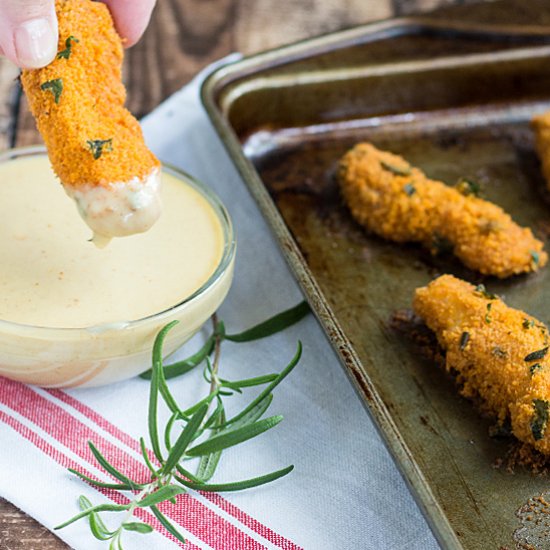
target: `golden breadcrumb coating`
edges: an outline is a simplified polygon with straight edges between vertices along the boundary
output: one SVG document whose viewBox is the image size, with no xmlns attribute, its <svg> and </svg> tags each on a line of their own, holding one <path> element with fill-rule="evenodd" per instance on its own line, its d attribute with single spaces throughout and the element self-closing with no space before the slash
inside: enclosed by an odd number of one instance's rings
<svg viewBox="0 0 550 550">
<path fill-rule="evenodd" d="M 86 184 L 106 186 L 110 183 L 129 181 L 136 177 L 143 181 L 160 163 L 146 146 L 138 122 L 123 106 L 126 94 L 121 78 L 123 51 L 121 39 L 115 30 L 111 16 L 105 4 L 89 0 L 56 0 L 56 10 L 59 22 L 59 54 L 51 64 L 41 69 L 23 71 L 21 80 L 38 127 L 44 139 L 53 168 L 64 185 L 75 186 Z"/>
<path fill-rule="evenodd" d="M 500 424 L 510 421 L 513 434 L 521 441 L 529 444 L 542 453 L 550 456 L 550 431 L 547 427 L 550 410 L 550 362 L 548 330 L 542 323 L 524 312 L 509 307 L 496 296 L 488 294 L 483 287 L 477 287 L 449 275 L 444 275 L 432 281 L 428 286 L 416 290 L 413 307 L 415 311 L 436 335 L 440 344 L 446 351 L 446 370 L 456 372 L 463 396 L 479 400 L 484 410 L 497 418 Z"/>
<path fill-rule="evenodd" d="M 419 242 L 433 250 L 439 242 L 445 242 L 452 246 L 453 252 L 465 265 L 484 274 L 502 278 L 521 273 L 534 271 L 547 263 L 548 256 L 543 250 L 543 243 L 534 237 L 530 229 L 520 227 L 500 207 L 437 181 L 428 179 L 422 171 L 409 165 L 402 157 L 379 150 L 369 143 L 360 143 L 349 151 L 340 162 L 338 176 L 342 194 L 355 219 L 369 230 L 387 239 L 398 242 Z M 462 182 L 468 192 L 468 182 Z"/>
</svg>

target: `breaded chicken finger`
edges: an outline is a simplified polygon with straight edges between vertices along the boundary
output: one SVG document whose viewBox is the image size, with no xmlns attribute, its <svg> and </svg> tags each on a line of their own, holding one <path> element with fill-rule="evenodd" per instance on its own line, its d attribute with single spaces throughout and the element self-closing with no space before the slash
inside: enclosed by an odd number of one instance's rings
<svg viewBox="0 0 550 550">
<path fill-rule="evenodd" d="M 138 122 L 123 106 L 126 94 L 121 78 L 123 51 L 121 39 L 114 29 L 113 21 L 105 4 L 88 0 L 56 0 L 56 9 L 59 22 L 59 53 L 51 64 L 42 69 L 22 71 L 22 82 L 39 130 L 45 141 L 51 162 L 66 191 L 76 202 L 81 215 L 98 237 L 107 238 L 142 232 L 150 228 L 160 215 L 159 189 L 160 185 L 159 162 L 146 146 Z"/>
<path fill-rule="evenodd" d="M 354 218 L 367 229 L 387 239 L 398 242 L 419 242 L 433 250 L 439 241 L 449 243 L 455 255 L 467 266 L 484 274 L 503 278 L 522 273 L 534 271 L 547 263 L 547 254 L 543 250 L 543 243 L 535 238 L 530 229 L 520 227 L 499 207 L 470 193 L 470 184 L 466 181 L 462 182 L 462 187 L 452 188 L 441 182 L 428 179 L 422 171 L 409 165 L 402 157 L 379 150 L 369 143 L 361 143 L 348 152 L 340 162 L 338 177 L 343 197 Z"/>
<path fill-rule="evenodd" d="M 513 434 L 521 441 L 529 444 L 546 455 L 550 455 L 550 430 L 547 429 L 550 411 L 550 363 L 548 330 L 541 322 L 523 312 L 506 306 L 498 297 L 488 294 L 483 287 L 477 287 L 449 275 L 442 275 L 427 286 L 416 290 L 413 307 L 415 311 L 436 335 L 440 344 L 446 351 L 446 370 L 458 373 L 458 381 L 461 385 L 461 394 L 469 398 L 479 398 L 484 410 L 496 418 L 501 426 L 509 420 Z"/>
</svg>

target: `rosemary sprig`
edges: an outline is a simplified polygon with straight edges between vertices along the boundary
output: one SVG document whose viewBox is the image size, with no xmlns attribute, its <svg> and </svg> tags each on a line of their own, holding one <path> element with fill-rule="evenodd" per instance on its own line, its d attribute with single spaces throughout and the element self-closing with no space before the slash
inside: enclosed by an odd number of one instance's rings
<svg viewBox="0 0 550 550">
<path fill-rule="evenodd" d="M 148 430 L 151 447 L 157 461 L 151 460 L 144 439 L 140 438 L 141 453 L 150 475 L 149 479 L 134 480 L 111 463 L 91 441 L 88 446 L 99 465 L 115 482 L 97 481 L 75 470 L 69 470 L 88 484 L 99 488 L 126 492 L 129 500 L 126 504 L 105 504 L 93 505 L 84 495 L 79 498 L 80 513 L 55 528 L 60 529 L 87 517 L 92 535 L 99 540 L 110 542 L 109 549 L 123 550 L 121 539 L 125 530 L 145 534 L 154 531 L 150 525 L 133 520 L 134 511 L 139 508 L 148 508 L 166 530 L 179 540 L 185 543 L 185 538 L 159 509 L 158 505 L 166 501 L 177 502 L 178 495 L 193 490 L 222 492 L 250 489 L 276 480 L 292 472 L 292 465 L 267 474 L 238 481 L 209 484 L 224 451 L 268 431 L 280 423 L 284 417 L 279 415 L 263 418 L 273 399 L 273 391 L 293 370 L 301 359 L 302 347 L 299 341 L 295 355 L 281 372 L 237 380 L 228 380 L 219 376 L 222 343 L 225 339 L 235 343 L 248 342 L 274 334 L 296 323 L 310 311 L 306 303 L 302 303 L 238 334 L 226 334 L 224 323 L 213 316 L 213 332 L 199 351 L 184 361 L 165 366 L 162 359 L 163 342 L 167 334 L 178 322 L 173 322 L 162 328 L 155 340 L 152 356 L 152 369 L 143 377 L 150 379 L 148 411 Z M 189 371 L 204 363 L 203 375 L 209 386 L 208 394 L 192 406 L 182 410 L 169 388 L 166 379 Z M 243 393 L 246 388 L 264 386 L 263 390 L 232 418 L 226 419 L 225 397 Z M 117 529 L 108 529 L 101 515 L 108 512 L 123 513 Z M 158 423 L 160 405 L 166 406 L 172 413 L 166 425 L 161 427 Z M 195 474 L 183 466 L 190 459 L 199 459 Z"/>
</svg>

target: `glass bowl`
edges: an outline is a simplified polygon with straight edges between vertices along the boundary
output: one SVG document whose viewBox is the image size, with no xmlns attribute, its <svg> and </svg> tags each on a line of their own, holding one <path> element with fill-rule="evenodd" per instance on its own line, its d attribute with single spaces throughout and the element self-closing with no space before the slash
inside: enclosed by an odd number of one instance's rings
<svg viewBox="0 0 550 550">
<path fill-rule="evenodd" d="M 20 324 L 0 319 L 0 375 L 15 380 L 44 387 L 89 387 L 112 383 L 133 377 L 150 368 L 153 342 L 160 329 L 171 321 L 180 321 L 167 334 L 164 344 L 164 356 L 170 355 L 196 332 L 218 308 L 224 299 L 232 282 L 236 245 L 231 220 L 225 208 L 215 194 L 201 183 L 179 169 L 164 165 L 162 170 L 195 189 L 211 206 L 221 226 L 223 234 L 223 247 L 220 260 L 214 271 L 205 283 L 188 297 L 168 308 L 138 320 L 112 322 L 81 328 L 53 328 Z M 30 156 L 45 155 L 44 147 L 27 147 L 0 152 L 0 163 L 11 161 Z"/>
</svg>

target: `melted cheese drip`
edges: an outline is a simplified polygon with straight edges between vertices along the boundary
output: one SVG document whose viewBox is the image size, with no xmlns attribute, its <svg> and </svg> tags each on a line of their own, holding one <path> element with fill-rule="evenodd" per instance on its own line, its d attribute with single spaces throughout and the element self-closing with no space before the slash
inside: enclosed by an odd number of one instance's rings
<svg viewBox="0 0 550 550">
<path fill-rule="evenodd" d="M 29 325 L 53 327 L 84 327 L 139 319 L 167 309 L 179 303 L 203 285 L 216 269 L 223 252 L 223 229 L 211 205 L 191 186 L 166 173 L 162 173 L 162 200 L 165 206 L 162 216 L 147 232 L 114 240 L 107 248 L 101 250 L 89 242 L 89 230 L 80 220 L 52 172 L 46 155 L 13 160 L 0 164 L 0 319 Z"/>
</svg>

